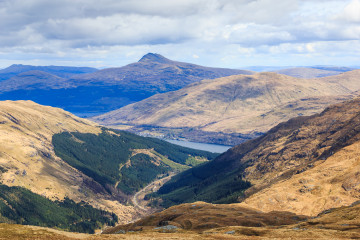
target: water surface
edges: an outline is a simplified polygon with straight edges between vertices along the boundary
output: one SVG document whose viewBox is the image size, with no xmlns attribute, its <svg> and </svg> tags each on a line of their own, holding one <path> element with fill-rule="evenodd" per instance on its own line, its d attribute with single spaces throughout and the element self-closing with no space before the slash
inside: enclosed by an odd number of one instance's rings
<svg viewBox="0 0 360 240">
<path fill-rule="evenodd" d="M 215 153 L 222 153 L 226 151 L 233 146 L 213 144 L 202 143 L 186 141 L 174 140 L 164 139 L 165 141 L 178 145 L 185 147 L 201 150 L 207 151 Z"/>
</svg>

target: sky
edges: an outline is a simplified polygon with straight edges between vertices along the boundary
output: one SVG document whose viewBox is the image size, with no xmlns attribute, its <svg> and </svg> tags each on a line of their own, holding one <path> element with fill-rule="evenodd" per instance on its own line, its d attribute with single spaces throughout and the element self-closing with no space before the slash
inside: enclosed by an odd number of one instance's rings
<svg viewBox="0 0 360 240">
<path fill-rule="evenodd" d="M 122 66 L 137 61 L 148 52 L 158 53 L 170 59 L 208 66 L 234 68 L 243 68 L 247 66 L 300 66 L 321 65 L 360 66 L 360 0 L 144 0 L 0 0 L 0 68 L 4 68 L 12 64 L 80 66 L 87 66 L 100 68 Z"/>
</svg>

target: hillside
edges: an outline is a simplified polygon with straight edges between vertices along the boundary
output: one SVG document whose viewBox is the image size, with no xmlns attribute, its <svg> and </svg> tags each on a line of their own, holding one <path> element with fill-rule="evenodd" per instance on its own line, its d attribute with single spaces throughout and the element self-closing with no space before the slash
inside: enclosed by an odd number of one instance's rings
<svg viewBox="0 0 360 240">
<path fill-rule="evenodd" d="M 327 211 L 313 218 L 304 216 L 300 216 L 287 212 L 275 212 L 266 213 L 247 208 L 243 208 L 235 204 L 217 205 L 200 202 L 190 204 L 184 204 L 172 207 L 164 211 L 149 216 L 134 223 L 118 226 L 105 230 L 105 234 L 124 233 L 120 236 L 136 239 L 135 237 L 148 237 L 151 233 L 154 238 L 171 237 L 171 239 L 282 239 L 358 239 L 360 235 L 359 229 L 360 223 L 359 219 L 360 203 L 355 203 L 350 206 L 327 210 Z M 131 235 L 130 231 L 135 231 L 137 234 Z"/>
<path fill-rule="evenodd" d="M 137 62 L 121 67 L 104 69 L 96 71 L 78 69 L 85 74 L 59 74 L 62 72 L 54 67 L 38 67 L 19 65 L 14 65 L 6 69 L 0 71 L 0 76 L 5 82 L 0 85 L 0 100 L 31 100 L 40 104 L 49 105 L 61 108 L 81 116 L 87 116 L 107 112 L 144 99 L 158 93 L 160 93 L 177 90 L 191 83 L 197 82 L 203 79 L 209 79 L 238 74 L 250 74 L 253 72 L 242 70 L 204 67 L 193 64 L 173 61 L 166 58 L 158 54 L 149 53 L 144 56 Z"/>
<path fill-rule="evenodd" d="M 12 224 L 0 224 L 0 239 L 17 239 L 56 240 L 90 239 L 97 240 L 105 239 L 109 240 L 116 239 L 142 240 L 159 239 L 189 239 L 193 240 L 202 239 L 214 240 L 223 239 L 242 239 L 246 240 L 251 239 L 360 239 L 360 224 L 359 220 L 360 212 L 360 204 L 355 202 L 352 206 L 331 209 L 313 218 L 307 219 L 302 216 L 297 216 L 293 214 L 284 212 L 263 213 L 252 209 L 246 209 L 233 205 L 212 205 L 198 202 L 194 204 L 186 204 L 173 207 L 160 213 L 155 214 L 131 224 L 119 226 L 105 230 L 105 234 L 97 234 L 93 235 L 65 232 L 53 229 L 30 226 L 24 226 Z M 206 222 L 210 220 L 212 224 L 206 224 Z M 226 223 L 221 220 L 226 218 Z"/>
<path fill-rule="evenodd" d="M 359 111 L 360 97 L 353 100 L 330 106 L 321 113 L 306 117 L 297 117 L 278 125 L 262 136 L 234 147 L 210 162 L 191 169 L 179 174 L 163 186 L 159 190 L 153 197 L 161 197 L 165 206 L 200 200 L 223 203 L 243 201 L 243 206 L 255 208 L 265 211 L 290 211 L 297 214 L 315 215 L 328 208 L 345 206 L 360 199 L 359 190 L 359 158 L 360 128 Z"/>
<path fill-rule="evenodd" d="M 66 196 L 77 202 L 86 199 L 92 206 L 102 208 L 114 212 L 120 216 L 120 220 L 130 219 L 135 212 L 132 208 L 120 204 L 109 194 L 97 194 L 92 191 L 91 185 L 92 181 L 90 178 L 73 168 L 61 159 L 55 155 L 52 140 L 53 135 L 65 131 L 74 132 L 99 134 L 102 130 L 97 125 L 89 121 L 78 118 L 71 114 L 60 109 L 39 105 L 29 101 L 4 101 L 0 103 L 0 127 L 1 131 L 0 138 L 1 143 L 0 150 L 1 154 L 0 163 L 2 170 L 0 177 L 1 183 L 8 186 L 18 186 L 26 188 L 35 193 L 53 200 L 62 199 Z"/>
<path fill-rule="evenodd" d="M 61 200 L 67 197 L 76 202 L 85 201 L 94 207 L 117 213 L 120 222 L 125 222 L 137 217 L 145 212 L 133 208 L 130 202 L 131 194 L 156 178 L 158 175 L 181 171 L 212 158 L 217 155 L 205 152 L 181 147 L 155 139 L 141 137 L 125 132 L 115 132 L 111 130 L 102 128 L 94 123 L 77 117 L 63 110 L 51 107 L 39 105 L 30 101 L 2 101 L 0 105 L 0 180 L 2 184 L 9 186 L 19 186 L 52 200 Z"/>
<path fill-rule="evenodd" d="M 304 216 L 300 216 L 287 212 L 279 212 L 265 213 L 249 208 L 240 207 L 236 204 L 227 204 L 219 205 L 200 202 L 195 202 L 193 203 L 183 204 L 171 207 L 161 212 L 150 215 L 134 223 L 132 223 L 122 226 L 118 226 L 114 228 L 110 228 L 104 231 L 105 234 L 109 233 L 113 233 L 122 229 L 126 231 L 144 229 L 154 229 L 154 227 L 159 227 L 168 225 L 172 225 L 182 229 L 197 231 L 201 231 L 229 226 L 238 226 L 257 227 L 274 226 L 289 225 L 298 223 L 307 219 L 308 217 Z"/>
<path fill-rule="evenodd" d="M 360 89 L 360 69 L 329 77 L 313 79 L 301 79 L 274 73 L 259 73 L 252 75 L 237 75 L 211 80 L 205 80 L 195 83 L 177 91 L 156 95 L 142 101 L 99 116 L 93 117 L 92 120 L 113 127 L 125 125 L 132 125 L 132 131 L 145 131 L 149 129 L 157 131 L 166 136 L 184 137 L 191 140 L 200 140 L 206 141 L 206 137 L 197 137 L 203 135 L 209 138 L 206 142 L 211 142 L 234 145 L 246 139 L 247 135 L 252 137 L 259 133 L 265 132 L 276 125 L 293 117 L 304 115 L 310 115 L 321 111 L 330 104 L 340 102 L 351 98 L 353 92 Z M 229 140 L 224 141 L 228 135 Z"/>
<path fill-rule="evenodd" d="M 68 198 L 60 201 L 52 201 L 44 197 L 34 193 L 24 188 L 18 187 L 10 187 L 0 184 L 0 222 L 28 225 L 34 225 L 59 228 L 64 230 L 88 233 L 93 233 L 98 229 L 102 228 L 105 226 L 114 226 L 118 219 L 116 214 L 94 208 L 84 202 L 76 203 Z"/>
</svg>

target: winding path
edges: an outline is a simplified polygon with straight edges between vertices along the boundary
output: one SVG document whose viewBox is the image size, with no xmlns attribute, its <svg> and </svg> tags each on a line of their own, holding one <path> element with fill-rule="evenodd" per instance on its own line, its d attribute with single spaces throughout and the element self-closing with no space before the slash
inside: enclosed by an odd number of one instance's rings
<svg viewBox="0 0 360 240">
<path fill-rule="evenodd" d="M 169 173 L 169 176 L 163 177 L 165 178 L 157 179 L 150 183 L 145 187 L 136 193 L 131 199 L 135 207 L 141 210 L 146 212 L 151 211 L 151 208 L 145 206 L 148 204 L 148 201 L 144 200 L 145 195 L 156 191 L 163 185 L 168 181 L 176 174 L 174 173 Z"/>
</svg>

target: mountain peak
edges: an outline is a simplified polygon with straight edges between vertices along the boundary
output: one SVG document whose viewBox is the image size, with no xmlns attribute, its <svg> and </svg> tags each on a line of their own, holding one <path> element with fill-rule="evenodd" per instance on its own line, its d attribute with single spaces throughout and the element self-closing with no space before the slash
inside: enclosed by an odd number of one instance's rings
<svg viewBox="0 0 360 240">
<path fill-rule="evenodd" d="M 142 57 L 138 62 L 150 62 L 167 63 L 172 61 L 168 59 L 159 54 L 155 53 L 148 53 Z"/>
</svg>

